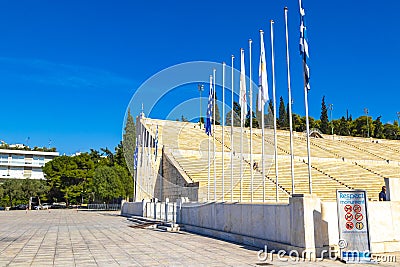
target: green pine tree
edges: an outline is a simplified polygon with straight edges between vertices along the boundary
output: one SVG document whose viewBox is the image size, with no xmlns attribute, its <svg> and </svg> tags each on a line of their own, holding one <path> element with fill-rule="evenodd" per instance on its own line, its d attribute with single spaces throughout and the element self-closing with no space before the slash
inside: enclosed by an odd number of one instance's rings
<svg viewBox="0 0 400 267">
<path fill-rule="evenodd" d="M 381 116 L 380 116 L 372 123 L 374 124 L 374 128 L 373 137 L 378 138 L 385 138 L 384 133 L 384 127 L 382 122 L 381 121 Z"/>
</svg>

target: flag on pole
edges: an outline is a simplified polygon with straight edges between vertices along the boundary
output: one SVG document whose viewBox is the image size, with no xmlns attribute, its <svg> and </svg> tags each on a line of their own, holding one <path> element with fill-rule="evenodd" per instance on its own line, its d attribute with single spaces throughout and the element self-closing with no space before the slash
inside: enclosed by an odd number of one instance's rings
<svg viewBox="0 0 400 267">
<path fill-rule="evenodd" d="M 303 58 L 304 70 L 304 72 L 305 85 L 309 91 L 310 89 L 310 82 L 309 84 L 310 76 L 310 72 L 309 68 L 307 64 L 307 58 L 309 58 L 309 50 L 306 31 L 307 29 L 305 22 L 305 11 L 302 5 L 302 1 L 300 0 L 299 0 L 300 14 L 300 54 Z"/>
<path fill-rule="evenodd" d="M 245 70 L 244 53 L 244 49 L 241 49 L 241 64 L 240 83 L 240 98 L 239 103 L 241 107 L 241 120 L 243 123 L 247 114 L 247 108 L 246 89 L 246 80 Z"/>
<path fill-rule="evenodd" d="M 206 121 L 205 128 L 205 132 L 207 135 L 211 135 L 211 123 L 213 104 L 213 90 L 212 81 L 212 77 L 210 74 L 210 86 L 208 102 L 207 108 Z"/>
<path fill-rule="evenodd" d="M 155 144 L 155 149 L 154 153 L 155 157 L 155 161 L 157 160 L 157 156 L 158 144 L 158 124 L 156 128 Z"/>
<path fill-rule="evenodd" d="M 136 142 L 134 154 L 134 169 L 137 169 L 138 157 L 138 140 L 136 137 Z M 140 139 L 140 134 L 139 137 Z"/>
<path fill-rule="evenodd" d="M 259 66 L 259 83 L 258 104 L 258 110 L 261 112 L 262 108 L 269 99 L 268 90 L 267 74 L 266 65 L 266 60 L 264 42 L 264 33 L 261 29 L 260 32 L 260 44 L 261 48 Z"/>
</svg>

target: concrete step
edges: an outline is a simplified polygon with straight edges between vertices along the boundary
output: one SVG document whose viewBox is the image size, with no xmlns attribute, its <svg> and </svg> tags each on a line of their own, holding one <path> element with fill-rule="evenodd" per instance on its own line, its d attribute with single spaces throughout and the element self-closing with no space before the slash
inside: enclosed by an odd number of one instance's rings
<svg viewBox="0 0 400 267">
<path fill-rule="evenodd" d="M 131 216 L 131 217 L 127 219 L 134 224 L 128 226 L 134 228 L 158 229 L 170 232 L 179 232 L 182 227 L 175 223 L 158 220 L 150 218 L 143 217 L 137 216 Z"/>
<path fill-rule="evenodd" d="M 171 224 L 166 223 L 168 224 L 158 225 L 157 228 L 168 232 L 176 232 L 180 231 L 181 227 L 177 224 L 175 224 L 169 223 Z"/>
<path fill-rule="evenodd" d="M 140 228 L 155 229 L 163 221 L 157 220 L 155 220 L 150 218 L 146 218 L 138 216 L 131 216 L 131 217 L 127 219 L 134 224 L 130 225 L 129 226 L 129 227 L 134 228 Z"/>
<path fill-rule="evenodd" d="M 132 216 L 127 220 L 140 222 L 153 223 L 162 223 L 162 221 L 157 219 L 148 218 L 146 217 L 136 216 Z"/>
</svg>

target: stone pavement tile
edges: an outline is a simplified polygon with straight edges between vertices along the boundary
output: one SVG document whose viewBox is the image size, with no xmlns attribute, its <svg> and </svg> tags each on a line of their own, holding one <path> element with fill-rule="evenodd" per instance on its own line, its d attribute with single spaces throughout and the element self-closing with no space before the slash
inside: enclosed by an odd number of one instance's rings
<svg viewBox="0 0 400 267">
<path fill-rule="evenodd" d="M 27 265 L 27 263 L 11 263 L 10 266 L 15 267 L 26 267 Z M 29 267 L 29 264 L 28 265 Z"/>
<path fill-rule="evenodd" d="M 76 265 L 74 266 L 79 267 L 96 267 L 99 265 L 95 262 L 91 262 L 87 263 L 76 263 Z"/>
<path fill-rule="evenodd" d="M 263 266 L 257 257 L 257 249 L 184 232 L 173 234 L 166 232 L 132 228 L 128 227 L 129 223 L 124 217 L 116 216 L 118 212 L 91 212 L 64 210 L 52 210 L 50 214 L 46 212 L 30 213 L 8 212 L 2 219 L 2 233 L 0 233 L 0 266 L 6 266 L 13 262 L 20 264 L 19 260 L 31 261 L 32 266 L 152 266 Z M 317 265 L 322 267 L 339 266 L 345 266 L 341 262 L 327 261 L 315 263 L 300 263 L 272 261 L 273 266 L 313 266 Z M 379 265 L 387 267 L 391 265 Z M 7 235 L 1 234 L 6 231 Z"/>
<path fill-rule="evenodd" d="M 32 258 L 25 258 L 17 257 L 15 258 L 10 262 L 14 264 L 25 263 L 30 262 L 34 259 Z"/>
<path fill-rule="evenodd" d="M 101 261 L 96 261 L 97 265 L 100 266 L 118 266 L 118 263 L 112 260 L 103 260 Z"/>
<path fill-rule="evenodd" d="M 53 266 L 53 262 L 49 263 L 50 262 L 36 262 L 36 261 L 32 263 L 31 266 L 32 267 L 42 267 Z"/>
<path fill-rule="evenodd" d="M 96 264 L 96 261 L 92 259 L 93 260 L 85 260 L 79 259 L 75 259 L 75 263 L 76 265 L 80 265 L 83 266 L 81 265 L 92 264 Z"/>
</svg>

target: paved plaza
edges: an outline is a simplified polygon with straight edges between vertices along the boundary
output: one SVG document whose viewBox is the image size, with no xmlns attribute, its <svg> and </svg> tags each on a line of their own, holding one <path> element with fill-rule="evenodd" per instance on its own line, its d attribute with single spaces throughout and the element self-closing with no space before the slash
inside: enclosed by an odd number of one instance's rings
<svg viewBox="0 0 400 267">
<path fill-rule="evenodd" d="M 126 218 L 119 216 L 119 212 L 104 212 L 65 210 L 42 211 L 8 211 L 0 212 L 0 266 L 272 266 L 289 266 L 293 265 L 322 266 L 346 266 L 342 263 L 337 261 L 325 260 L 318 262 L 285 262 L 277 260 L 265 262 L 260 261 L 257 256 L 259 249 L 240 245 L 193 234 L 182 231 L 177 233 L 146 229 L 142 229 L 127 227 L 131 224 Z M 393 263 L 381 265 L 388 266 L 396 266 L 400 264 Z"/>
</svg>

